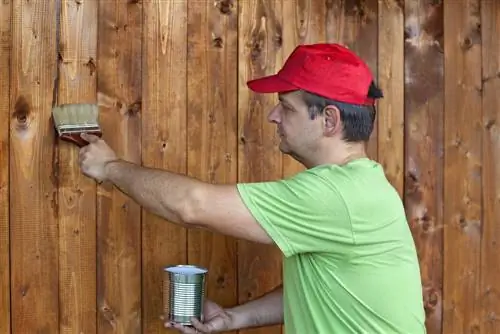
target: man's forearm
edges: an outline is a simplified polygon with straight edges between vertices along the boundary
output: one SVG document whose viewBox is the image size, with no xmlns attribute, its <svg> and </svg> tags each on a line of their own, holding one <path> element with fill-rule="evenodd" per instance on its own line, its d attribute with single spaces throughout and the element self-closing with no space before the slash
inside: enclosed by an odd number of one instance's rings
<svg viewBox="0 0 500 334">
<path fill-rule="evenodd" d="M 228 312 L 234 318 L 234 329 L 241 329 L 255 327 L 267 326 L 279 324 L 282 324 L 284 319 L 283 298 L 283 290 L 281 286 L 257 299 L 248 302 L 229 309 Z"/>
<path fill-rule="evenodd" d="M 110 162 L 106 167 L 107 178 L 120 190 L 146 209 L 174 223 L 183 224 L 187 206 L 192 205 L 189 201 L 194 188 L 201 185 L 200 181 L 189 177 L 157 169 L 147 168 L 121 160 Z"/>
</svg>

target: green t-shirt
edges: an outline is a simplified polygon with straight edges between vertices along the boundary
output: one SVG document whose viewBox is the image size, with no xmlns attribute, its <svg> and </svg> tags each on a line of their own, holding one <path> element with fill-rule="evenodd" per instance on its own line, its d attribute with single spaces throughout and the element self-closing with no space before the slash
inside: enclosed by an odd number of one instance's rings
<svg viewBox="0 0 500 334">
<path fill-rule="evenodd" d="M 378 333 L 388 334 L 395 333 L 416 334 L 425 333 L 425 317 L 418 259 L 413 239 L 406 219 L 404 207 L 398 194 L 388 181 L 381 166 L 371 159 L 358 159 L 343 166 L 323 165 L 306 170 L 288 179 L 268 182 L 238 184 L 240 195 L 251 212 L 284 254 L 283 273 L 285 330 L 287 334 Z"/>
</svg>

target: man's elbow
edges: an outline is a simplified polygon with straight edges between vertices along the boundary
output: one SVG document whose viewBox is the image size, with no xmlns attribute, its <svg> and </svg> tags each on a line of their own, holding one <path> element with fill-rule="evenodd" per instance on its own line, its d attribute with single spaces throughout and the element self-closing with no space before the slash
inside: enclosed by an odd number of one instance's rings
<svg viewBox="0 0 500 334">
<path fill-rule="evenodd" d="M 206 200 L 206 187 L 202 182 L 192 187 L 187 191 L 183 200 L 180 206 L 179 212 L 179 216 L 184 223 L 190 225 L 203 225 L 202 219 L 203 215 L 204 208 Z"/>
</svg>

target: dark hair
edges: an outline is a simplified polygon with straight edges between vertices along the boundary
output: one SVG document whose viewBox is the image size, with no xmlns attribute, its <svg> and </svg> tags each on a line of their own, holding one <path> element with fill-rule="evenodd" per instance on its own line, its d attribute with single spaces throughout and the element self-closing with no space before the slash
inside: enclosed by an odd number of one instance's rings
<svg viewBox="0 0 500 334">
<path fill-rule="evenodd" d="M 363 105 L 351 104 L 325 98 L 316 94 L 305 91 L 303 91 L 303 98 L 308 108 L 311 119 L 313 119 L 317 116 L 322 114 L 326 106 L 333 105 L 339 109 L 340 113 L 340 118 L 343 124 L 344 135 L 343 139 L 349 142 L 368 141 L 373 129 L 376 116 L 376 109 L 375 105 Z M 381 91 L 372 80 L 367 96 L 374 99 L 384 97 Z"/>
</svg>

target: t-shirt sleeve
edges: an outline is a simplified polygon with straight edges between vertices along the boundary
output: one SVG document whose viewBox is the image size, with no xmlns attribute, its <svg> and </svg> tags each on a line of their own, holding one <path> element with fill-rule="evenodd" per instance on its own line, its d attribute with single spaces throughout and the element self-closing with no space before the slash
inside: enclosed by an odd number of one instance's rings
<svg viewBox="0 0 500 334">
<path fill-rule="evenodd" d="M 313 171 L 305 170 L 291 178 L 277 181 L 250 183 L 241 183 L 237 185 L 242 200 L 255 218 L 287 257 L 298 253 L 330 251 L 342 248 L 353 243 L 353 236 L 349 214 L 343 198 L 332 182 Z"/>
</svg>

